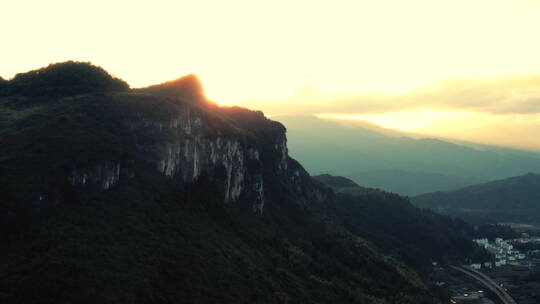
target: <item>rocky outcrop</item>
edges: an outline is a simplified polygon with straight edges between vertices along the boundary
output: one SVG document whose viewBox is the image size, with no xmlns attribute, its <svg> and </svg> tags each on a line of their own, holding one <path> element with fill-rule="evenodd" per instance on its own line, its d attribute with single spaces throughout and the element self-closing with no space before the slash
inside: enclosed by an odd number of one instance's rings
<svg viewBox="0 0 540 304">
<path fill-rule="evenodd" d="M 118 181 L 120 177 L 121 164 L 113 162 L 107 161 L 88 169 L 73 168 L 71 174 L 68 178 L 71 184 L 76 185 L 97 184 L 103 189 L 108 189 Z"/>
<path fill-rule="evenodd" d="M 144 112 L 137 112 L 123 122 L 125 126 L 136 140 L 134 158 L 118 161 L 106 160 L 84 168 L 74 166 L 68 179 L 72 185 L 81 185 L 94 184 L 106 191 L 122 178 L 129 178 L 137 175 L 137 164 L 149 164 L 162 174 L 183 184 L 195 183 L 202 176 L 223 184 L 223 203 L 232 203 L 241 200 L 248 200 L 256 214 L 263 214 L 265 199 L 264 179 L 279 175 L 287 176 L 288 158 L 285 130 L 282 126 L 263 135 L 245 130 L 231 122 L 228 131 L 215 127 L 212 121 L 217 117 L 208 114 L 205 109 L 195 107 L 188 103 L 177 105 L 175 114 L 167 119 L 154 119 L 147 117 Z M 271 122 L 261 114 L 250 111 L 262 125 Z M 264 135 L 264 139 L 258 138 Z"/>
</svg>

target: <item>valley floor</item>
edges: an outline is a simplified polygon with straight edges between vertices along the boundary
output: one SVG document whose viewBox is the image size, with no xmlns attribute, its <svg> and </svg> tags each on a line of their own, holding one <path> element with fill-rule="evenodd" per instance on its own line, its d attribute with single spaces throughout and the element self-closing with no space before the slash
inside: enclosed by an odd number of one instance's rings
<svg viewBox="0 0 540 304">
<path fill-rule="evenodd" d="M 540 278 L 538 275 L 534 276 L 534 267 L 528 267 L 508 265 L 507 266 L 485 271 L 486 274 L 493 278 L 504 286 L 516 301 L 518 304 L 535 304 L 540 303 Z M 537 259 L 535 264 L 540 266 L 540 260 Z M 536 269 L 538 269 L 537 265 Z"/>
<path fill-rule="evenodd" d="M 540 264 L 540 259 L 535 259 L 534 266 L 528 267 L 509 265 L 488 270 L 481 271 L 498 283 L 502 288 L 508 292 L 517 303 L 522 304 L 535 304 L 540 303 L 540 276 L 534 271 Z M 482 304 L 501 303 L 498 297 L 477 281 L 468 276 L 463 273 L 449 267 L 437 267 L 431 278 L 432 282 L 445 288 L 449 291 L 452 297 L 452 303 L 459 304 Z"/>
<path fill-rule="evenodd" d="M 451 296 L 451 303 L 458 304 L 485 304 L 500 303 L 500 301 L 496 295 L 488 290 L 482 284 L 461 272 L 450 267 L 447 266 L 443 267 L 437 267 L 431 279 L 435 284 L 447 289 Z"/>
</svg>

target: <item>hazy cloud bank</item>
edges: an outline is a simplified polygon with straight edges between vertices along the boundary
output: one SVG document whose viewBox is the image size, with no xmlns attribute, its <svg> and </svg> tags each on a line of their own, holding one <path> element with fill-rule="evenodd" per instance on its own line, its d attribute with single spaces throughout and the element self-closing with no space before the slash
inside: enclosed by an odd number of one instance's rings
<svg viewBox="0 0 540 304">
<path fill-rule="evenodd" d="M 437 82 L 431 87 L 400 94 L 364 94 L 352 93 L 337 95 L 331 95 L 315 88 L 305 88 L 301 90 L 294 96 L 285 100 L 263 100 L 242 102 L 242 105 L 254 108 L 258 108 L 270 114 L 314 114 L 323 113 L 346 114 L 377 113 L 420 110 L 421 109 L 468 111 L 498 114 L 527 114 L 540 113 L 540 75 L 531 75 L 529 76 L 511 76 L 492 78 L 454 79 Z"/>
</svg>

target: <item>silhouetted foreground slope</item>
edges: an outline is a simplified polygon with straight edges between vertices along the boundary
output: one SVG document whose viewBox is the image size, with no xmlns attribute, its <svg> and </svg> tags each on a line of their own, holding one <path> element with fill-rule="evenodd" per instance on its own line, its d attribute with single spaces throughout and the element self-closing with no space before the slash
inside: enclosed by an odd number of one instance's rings
<svg viewBox="0 0 540 304">
<path fill-rule="evenodd" d="M 531 173 L 524 175 L 491 182 L 467 187 L 453 191 L 429 193 L 412 198 L 412 202 L 417 206 L 425 208 L 430 208 L 440 213 L 458 217 L 476 223 L 518 222 L 519 223 L 540 223 L 540 175 Z"/>
<path fill-rule="evenodd" d="M 456 234 L 452 229 L 461 227 L 449 219 L 413 209 L 400 197 L 389 194 L 370 194 L 359 198 L 340 194 L 311 178 L 299 164 L 288 156 L 284 126 L 265 118 L 262 113 L 239 108 L 220 108 L 205 99 L 196 78 L 189 77 L 145 89 L 131 90 L 99 68 L 87 64 L 68 62 L 18 76 L 3 84 L 0 103 L 0 235 L 3 245 L 0 254 L 0 298 L 3 303 L 434 303 L 440 295 L 421 278 L 432 260 L 461 261 L 473 255 L 472 244 L 465 239 L 467 227 Z M 437 246 L 416 256 L 421 250 L 401 239 L 403 234 L 437 241 Z M 12 89 L 18 79 L 29 79 L 24 90 Z M 388 209 L 397 208 L 405 212 L 383 214 L 380 206 Z M 426 220 L 423 224 L 410 226 L 412 220 Z"/>
<path fill-rule="evenodd" d="M 338 202 L 335 207 L 339 216 L 349 230 L 364 236 L 374 243 L 380 250 L 400 256 L 404 261 L 418 269 L 429 270 L 426 261 L 450 262 L 459 260 L 466 251 L 473 257 L 486 257 L 483 252 L 471 245 L 469 240 L 475 233 L 472 228 L 461 220 L 439 215 L 432 211 L 417 209 L 405 197 L 375 189 L 360 187 L 352 181 L 345 178 L 325 174 L 312 177 L 330 186 L 336 191 L 335 200 Z"/>
</svg>

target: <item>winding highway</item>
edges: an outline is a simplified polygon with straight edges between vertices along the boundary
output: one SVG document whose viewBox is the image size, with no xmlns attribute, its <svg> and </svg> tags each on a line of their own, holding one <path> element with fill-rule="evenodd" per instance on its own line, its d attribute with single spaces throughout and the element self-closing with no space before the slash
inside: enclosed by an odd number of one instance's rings
<svg viewBox="0 0 540 304">
<path fill-rule="evenodd" d="M 478 271 L 467 266 L 451 266 L 452 268 L 457 270 L 475 279 L 485 286 L 499 297 L 501 301 L 505 304 L 517 304 L 513 298 L 502 288 L 492 279 L 486 275 Z"/>
</svg>

